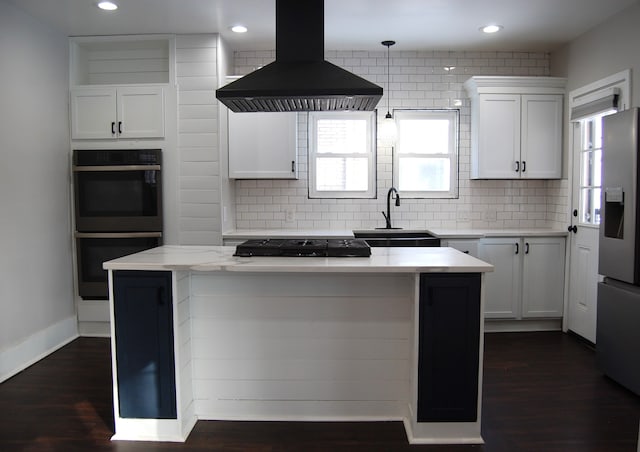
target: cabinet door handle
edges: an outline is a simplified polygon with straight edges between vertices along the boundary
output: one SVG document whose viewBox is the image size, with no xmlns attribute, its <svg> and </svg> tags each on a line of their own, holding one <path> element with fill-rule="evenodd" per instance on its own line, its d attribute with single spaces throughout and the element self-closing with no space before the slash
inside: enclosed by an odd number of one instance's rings
<svg viewBox="0 0 640 452">
<path fill-rule="evenodd" d="M 116 131 L 115 133 L 115 122 L 111 122 L 111 131 L 112 135 L 115 135 Z"/>
<path fill-rule="evenodd" d="M 291 172 L 294 173 L 295 171 L 295 161 L 291 161 Z"/>
<path fill-rule="evenodd" d="M 515 243 L 515 253 L 516 255 L 519 254 L 519 243 Z"/>
<path fill-rule="evenodd" d="M 529 244 L 527 241 L 525 244 L 525 254 L 528 254 L 529 252 Z"/>
<path fill-rule="evenodd" d="M 524 173 L 526 170 L 526 161 L 522 161 L 522 172 Z"/>
<path fill-rule="evenodd" d="M 520 163 L 519 161 L 515 161 L 515 172 L 519 172 L 520 170 Z"/>
<path fill-rule="evenodd" d="M 118 134 L 122 134 L 122 121 L 119 121 L 118 124 Z"/>
</svg>

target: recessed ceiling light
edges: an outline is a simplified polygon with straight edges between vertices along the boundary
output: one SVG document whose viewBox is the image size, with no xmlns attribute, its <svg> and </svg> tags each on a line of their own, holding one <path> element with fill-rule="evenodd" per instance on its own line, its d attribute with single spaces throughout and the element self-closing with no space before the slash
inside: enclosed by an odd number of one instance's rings
<svg viewBox="0 0 640 452">
<path fill-rule="evenodd" d="M 494 24 L 490 25 L 484 26 L 480 28 L 481 31 L 488 34 L 495 33 L 503 29 L 503 26 Z"/>
<path fill-rule="evenodd" d="M 247 27 L 242 25 L 236 25 L 232 27 L 231 26 L 231 30 L 236 33 L 244 33 L 248 31 Z"/>
<path fill-rule="evenodd" d="M 118 9 L 118 5 L 110 1 L 101 1 L 97 3 L 98 8 L 108 11 L 113 11 Z"/>
</svg>

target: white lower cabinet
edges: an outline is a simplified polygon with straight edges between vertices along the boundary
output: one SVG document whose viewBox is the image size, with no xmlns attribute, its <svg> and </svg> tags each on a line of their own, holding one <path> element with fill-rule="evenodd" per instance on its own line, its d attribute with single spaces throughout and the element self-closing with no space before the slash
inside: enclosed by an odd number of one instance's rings
<svg viewBox="0 0 640 452">
<path fill-rule="evenodd" d="M 565 256 L 565 237 L 505 237 L 501 238 L 484 238 L 479 241 L 478 257 L 494 265 L 494 272 L 485 274 L 485 317 L 489 319 L 509 319 L 513 320 L 528 319 L 561 318 L 563 314 Z"/>
</svg>

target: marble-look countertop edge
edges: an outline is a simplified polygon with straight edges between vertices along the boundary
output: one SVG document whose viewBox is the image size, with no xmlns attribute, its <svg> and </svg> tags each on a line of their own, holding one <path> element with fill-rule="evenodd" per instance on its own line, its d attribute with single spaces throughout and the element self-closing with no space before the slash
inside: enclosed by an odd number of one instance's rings
<svg viewBox="0 0 640 452">
<path fill-rule="evenodd" d="M 493 271 L 492 265 L 448 247 L 440 248 L 374 248 L 370 258 L 329 257 L 233 257 L 234 247 L 211 246 L 207 247 L 171 246 L 166 245 L 105 262 L 102 267 L 107 270 L 130 270 L 216 272 L 259 272 L 314 273 L 410 273 L 433 272 L 453 272 L 468 273 Z"/>
</svg>

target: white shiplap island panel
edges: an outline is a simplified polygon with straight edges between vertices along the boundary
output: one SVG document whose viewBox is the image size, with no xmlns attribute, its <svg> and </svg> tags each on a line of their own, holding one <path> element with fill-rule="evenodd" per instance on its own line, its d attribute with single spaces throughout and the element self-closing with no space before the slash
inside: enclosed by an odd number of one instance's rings
<svg viewBox="0 0 640 452">
<path fill-rule="evenodd" d="M 197 420 L 404 420 L 410 442 L 419 443 L 480 443 L 480 390 L 477 422 L 416 422 L 418 296 L 420 273 L 481 273 L 492 270 L 492 266 L 451 248 L 373 248 L 370 258 L 264 257 L 233 257 L 234 247 L 200 246 L 164 246 L 104 263 L 113 281 L 114 271 L 122 270 L 171 272 L 172 282 L 177 418 L 155 420 L 120 418 L 118 410 L 117 387 L 117 361 L 114 354 L 114 397 L 116 428 L 114 439 L 184 441 Z M 481 386 L 482 338 L 480 348 L 479 382 Z"/>
</svg>

